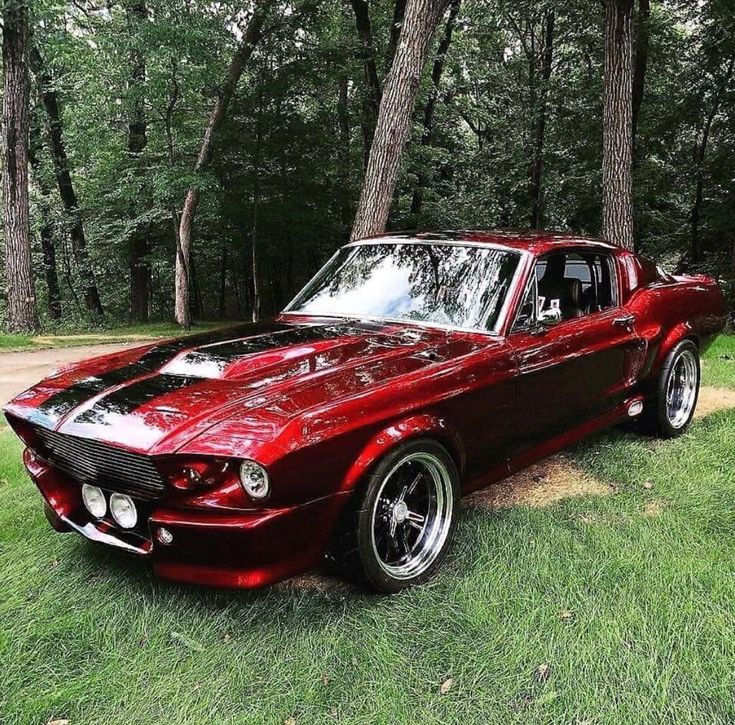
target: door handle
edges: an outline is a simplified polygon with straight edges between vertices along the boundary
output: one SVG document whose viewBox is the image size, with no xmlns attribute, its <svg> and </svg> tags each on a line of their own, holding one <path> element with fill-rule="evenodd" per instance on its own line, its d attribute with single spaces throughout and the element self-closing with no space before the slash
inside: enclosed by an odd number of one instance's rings
<svg viewBox="0 0 735 725">
<path fill-rule="evenodd" d="M 634 323 L 635 319 L 634 315 L 630 314 L 625 314 L 620 316 L 613 319 L 613 325 L 620 326 L 629 327 Z"/>
</svg>

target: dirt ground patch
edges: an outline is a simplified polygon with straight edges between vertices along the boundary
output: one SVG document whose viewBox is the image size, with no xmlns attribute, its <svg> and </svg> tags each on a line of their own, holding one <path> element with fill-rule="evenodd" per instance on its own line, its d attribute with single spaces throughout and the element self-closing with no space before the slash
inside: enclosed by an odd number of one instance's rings
<svg viewBox="0 0 735 725">
<path fill-rule="evenodd" d="M 52 370 L 66 364 L 92 357 L 104 355 L 130 347 L 131 343 L 120 344 L 116 343 L 52 349 L 0 353 L 0 408 L 16 395 L 50 374 Z"/>
<path fill-rule="evenodd" d="M 542 461 L 500 482 L 466 497 L 465 506 L 499 508 L 521 505 L 536 507 L 548 506 L 570 497 L 589 495 L 600 496 L 614 494 L 614 488 L 578 467 L 565 454 L 558 454 Z"/>
<path fill-rule="evenodd" d="M 705 386 L 700 389 L 698 401 L 695 413 L 695 418 L 701 418 L 718 411 L 735 408 L 735 390 Z"/>
<path fill-rule="evenodd" d="M 645 517 L 655 517 L 661 514 L 668 504 L 664 499 L 655 498 L 647 502 L 644 507 L 642 512 Z"/>
</svg>

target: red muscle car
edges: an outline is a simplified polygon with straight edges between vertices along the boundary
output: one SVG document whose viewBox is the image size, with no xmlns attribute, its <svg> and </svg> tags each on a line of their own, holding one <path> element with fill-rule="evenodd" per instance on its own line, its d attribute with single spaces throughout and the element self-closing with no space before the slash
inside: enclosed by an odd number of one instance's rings
<svg viewBox="0 0 735 725">
<path fill-rule="evenodd" d="M 697 402 L 701 353 L 724 327 L 725 307 L 722 292 L 710 277 L 671 276 L 639 256 L 592 239 L 550 233 L 497 231 L 387 235 L 343 246 L 276 320 L 166 342 L 90 360 L 65 368 L 14 399 L 6 408 L 7 419 L 25 444 L 24 463 L 43 496 L 51 525 L 150 559 L 158 575 L 175 580 L 233 587 L 257 587 L 309 569 L 326 557 L 341 571 L 376 589 L 391 592 L 425 581 L 441 564 L 456 525 L 460 496 L 492 483 L 593 432 L 634 418 L 655 434 L 672 438 L 688 428 Z"/>
</svg>

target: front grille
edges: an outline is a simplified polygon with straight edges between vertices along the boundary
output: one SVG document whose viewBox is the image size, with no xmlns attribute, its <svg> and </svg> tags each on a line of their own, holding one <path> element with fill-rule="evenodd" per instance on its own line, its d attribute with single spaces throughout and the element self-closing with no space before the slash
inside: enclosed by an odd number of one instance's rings
<svg viewBox="0 0 735 725">
<path fill-rule="evenodd" d="M 109 491 L 124 493 L 137 498 L 151 500 L 161 497 L 165 489 L 164 481 L 150 457 L 120 449 L 100 442 L 59 433 L 36 427 L 35 432 L 39 444 L 37 453 L 56 468 L 79 482 L 92 484 Z"/>
</svg>

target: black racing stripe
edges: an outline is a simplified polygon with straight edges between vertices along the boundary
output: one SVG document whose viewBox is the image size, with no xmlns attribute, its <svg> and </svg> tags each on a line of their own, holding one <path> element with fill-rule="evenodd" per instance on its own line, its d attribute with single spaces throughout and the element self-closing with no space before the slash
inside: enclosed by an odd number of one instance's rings
<svg viewBox="0 0 735 725">
<path fill-rule="evenodd" d="M 353 324 L 336 324 L 284 327 L 284 329 L 238 339 L 233 339 L 211 347 L 193 350 L 187 356 L 188 362 L 210 366 L 215 365 L 220 371 L 239 358 L 289 346 L 339 338 L 355 328 Z"/>
<path fill-rule="evenodd" d="M 44 401 L 34 412 L 32 417 L 39 423 L 47 425 L 60 419 L 78 406 L 109 388 L 155 371 L 182 351 L 190 347 L 212 344 L 244 335 L 262 334 L 288 328 L 282 323 L 261 323 L 256 325 L 250 324 L 216 330 L 180 338 L 155 346 L 142 355 L 138 361 L 110 371 L 78 381 Z"/>
<path fill-rule="evenodd" d="M 78 423 L 110 425 L 110 419 L 113 415 L 115 421 L 119 420 L 118 416 L 130 414 L 139 407 L 157 398 L 202 382 L 202 378 L 163 374 L 142 379 L 113 392 L 97 401 L 94 405 L 75 418 L 74 422 Z"/>
<path fill-rule="evenodd" d="M 57 420 L 65 415 L 79 405 L 109 388 L 148 373 L 147 367 L 136 363 L 129 365 L 96 376 L 92 376 L 79 381 L 67 388 L 52 396 L 39 406 L 37 411 L 48 419 Z"/>
</svg>

